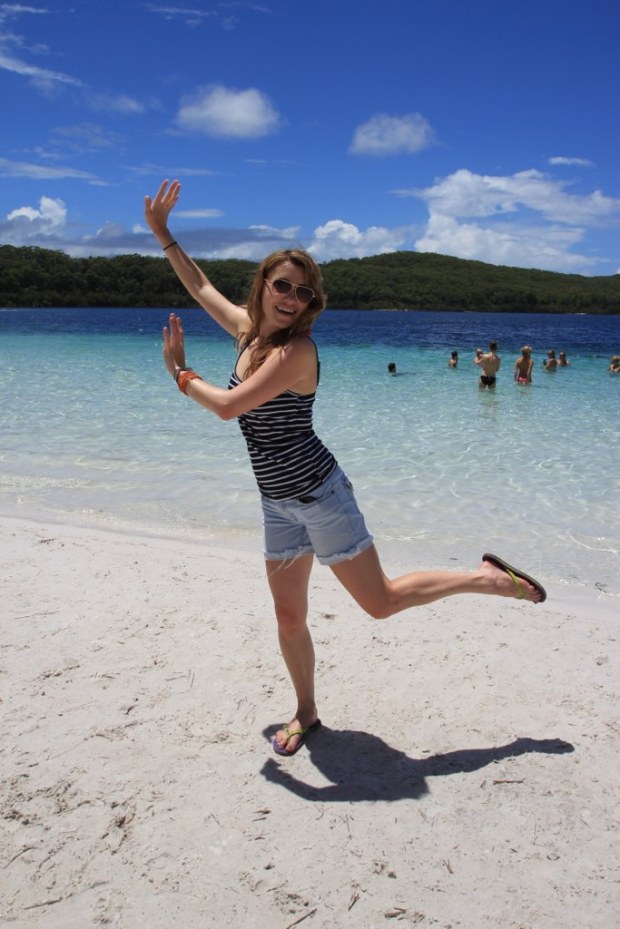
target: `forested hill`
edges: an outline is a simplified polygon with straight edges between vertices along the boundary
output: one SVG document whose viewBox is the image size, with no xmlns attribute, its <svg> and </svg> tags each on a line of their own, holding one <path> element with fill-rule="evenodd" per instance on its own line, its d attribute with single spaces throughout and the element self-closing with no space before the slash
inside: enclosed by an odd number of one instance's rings
<svg viewBox="0 0 620 929">
<path fill-rule="evenodd" d="M 593 277 L 499 266 L 427 253 L 397 252 L 368 258 L 339 260 L 323 263 L 322 269 L 329 307 L 343 309 L 403 309 L 580 313 L 620 314 L 620 274 L 604 277 Z M 125 255 L 109 258 L 71 258 L 62 252 L 32 247 L 0 246 L 0 307 L 42 307 L 57 306 L 104 307 L 108 306 L 182 308 L 191 302 L 165 258 Z M 243 304 L 255 266 L 251 261 L 232 260 L 198 261 L 216 286 L 235 302 Z"/>
</svg>

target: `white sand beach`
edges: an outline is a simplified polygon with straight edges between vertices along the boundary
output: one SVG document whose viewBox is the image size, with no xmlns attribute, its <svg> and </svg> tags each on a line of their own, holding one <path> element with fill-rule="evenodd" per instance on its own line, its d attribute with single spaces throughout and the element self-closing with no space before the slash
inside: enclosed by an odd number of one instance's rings
<svg viewBox="0 0 620 929">
<path fill-rule="evenodd" d="M 618 872 L 618 601 L 550 586 L 546 604 L 535 606 L 499 598 L 455 597 L 382 622 L 365 617 L 326 569 L 316 565 L 311 582 L 311 624 L 317 649 L 319 710 L 324 725 L 293 758 L 280 758 L 271 751 L 269 737 L 295 710 L 281 656 L 260 554 L 173 540 L 2 518 L 0 522 L 2 614 L 0 626 L 1 738 L 0 924 L 11 929 L 172 929 L 337 929 L 403 926 L 478 929 L 612 929 L 620 911 Z"/>
</svg>

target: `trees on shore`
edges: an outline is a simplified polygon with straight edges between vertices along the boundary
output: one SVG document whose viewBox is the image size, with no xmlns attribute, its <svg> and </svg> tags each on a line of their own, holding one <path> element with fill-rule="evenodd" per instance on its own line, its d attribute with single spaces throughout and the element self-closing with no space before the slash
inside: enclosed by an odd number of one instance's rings
<svg viewBox="0 0 620 929">
<path fill-rule="evenodd" d="M 543 312 L 620 314 L 620 275 L 592 277 L 545 271 L 504 267 L 428 253 L 397 252 L 357 259 L 341 259 L 324 263 L 322 269 L 329 307 L 341 309 L 407 309 L 507 312 Z M 184 308 L 190 301 L 164 257 L 151 258 L 134 254 L 105 258 L 71 258 L 62 252 L 34 247 L 18 247 L 3 245 L 0 249 L 0 307 L 104 306 Z M 216 286 L 236 302 L 243 303 L 256 266 L 253 262 L 234 259 L 199 262 Z"/>
</svg>

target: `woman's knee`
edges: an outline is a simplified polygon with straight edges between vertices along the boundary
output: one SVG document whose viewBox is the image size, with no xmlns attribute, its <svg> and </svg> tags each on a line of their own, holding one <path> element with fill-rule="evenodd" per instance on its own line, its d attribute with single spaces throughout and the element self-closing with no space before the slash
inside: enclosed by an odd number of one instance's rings
<svg viewBox="0 0 620 929">
<path fill-rule="evenodd" d="M 359 604 L 373 619 L 382 620 L 389 618 L 396 612 L 395 605 L 390 603 L 389 599 L 380 599 L 366 604 L 362 603 Z"/>
<path fill-rule="evenodd" d="M 279 631 L 284 634 L 293 634 L 304 628 L 306 624 L 307 614 L 307 609 L 301 604 L 294 604 L 274 601 L 274 607 Z"/>
</svg>

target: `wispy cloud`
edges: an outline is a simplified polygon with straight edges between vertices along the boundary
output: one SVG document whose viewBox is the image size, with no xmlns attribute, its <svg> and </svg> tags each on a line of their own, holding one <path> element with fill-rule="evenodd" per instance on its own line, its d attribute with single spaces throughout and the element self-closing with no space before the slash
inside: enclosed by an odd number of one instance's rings
<svg viewBox="0 0 620 929">
<path fill-rule="evenodd" d="M 271 14 L 269 6 L 241 0 L 237 2 L 221 2 L 215 8 L 206 10 L 196 6 L 150 3 L 145 6 L 146 11 L 160 16 L 169 21 L 181 21 L 183 25 L 193 28 L 203 25 L 210 21 L 215 23 L 225 30 L 232 30 L 240 23 L 240 15 L 246 12 L 264 14 Z"/>
<path fill-rule="evenodd" d="M 142 102 L 133 97 L 125 94 L 111 95 L 89 91 L 84 94 L 84 103 L 92 110 L 110 114 L 123 115 L 140 115 L 146 112 L 147 106 Z"/>
<path fill-rule="evenodd" d="M 79 87 L 84 86 L 80 80 L 70 75 L 34 64 L 25 61 L 25 54 L 40 55 L 48 51 L 42 46 L 31 48 L 27 47 L 22 36 L 11 31 L 8 27 L 10 21 L 24 15 L 48 15 L 48 10 L 19 4 L 0 4 L 0 69 L 28 78 L 34 85 L 43 90 L 48 90 L 56 85 L 66 85 Z"/>
<path fill-rule="evenodd" d="M 126 94 L 109 95 L 93 91 L 86 82 L 72 75 L 33 63 L 30 59 L 50 54 L 48 47 L 42 45 L 28 46 L 21 35 L 10 31 L 7 25 L 12 19 L 29 15 L 49 15 L 49 10 L 17 4 L 0 4 L 0 70 L 4 70 L 28 79 L 32 86 L 44 93 L 49 93 L 53 90 L 65 87 L 78 89 L 82 94 L 81 99 L 84 105 L 95 111 L 125 115 L 134 115 L 142 113 L 158 104 L 151 102 L 148 105 Z"/>
<path fill-rule="evenodd" d="M 195 7 L 179 5 L 163 4 L 146 4 L 144 8 L 147 12 L 155 14 L 160 16 L 167 20 L 180 20 L 186 25 L 194 27 L 208 20 L 215 20 L 220 17 L 216 10 L 206 10 Z"/>
<path fill-rule="evenodd" d="M 0 69 L 14 73 L 30 79 L 32 83 L 42 89 L 48 89 L 57 84 L 78 87 L 85 87 L 81 80 L 66 74 L 27 63 L 12 55 L 0 46 Z"/>
<path fill-rule="evenodd" d="M 195 219 L 218 218 L 224 215 L 222 210 L 214 208 L 203 208 L 205 209 L 185 210 L 180 210 L 175 214 L 180 218 Z"/>
<path fill-rule="evenodd" d="M 548 159 L 548 163 L 553 166 L 571 166 L 592 167 L 593 163 L 591 160 L 577 157 L 553 156 Z"/>
<path fill-rule="evenodd" d="M 41 180 L 77 179 L 86 181 L 92 184 L 103 185 L 103 181 L 92 173 L 69 167 L 55 167 L 48 165 L 35 164 L 26 162 L 11 161 L 0 157 L 0 176 L 11 178 L 27 178 Z"/>
<path fill-rule="evenodd" d="M 174 178 L 179 179 L 193 177 L 202 177 L 221 176 L 222 172 L 206 168 L 192 168 L 183 166 L 179 167 L 162 166 L 155 163 L 145 163 L 141 165 L 127 165 L 123 166 L 125 170 L 135 176 L 153 176 L 160 179 L 167 178 L 173 179 Z"/>
<path fill-rule="evenodd" d="M 118 133 L 95 123 L 86 122 L 72 126 L 56 127 L 50 131 L 50 142 L 53 147 L 79 155 L 120 147 L 121 139 Z"/>
</svg>

